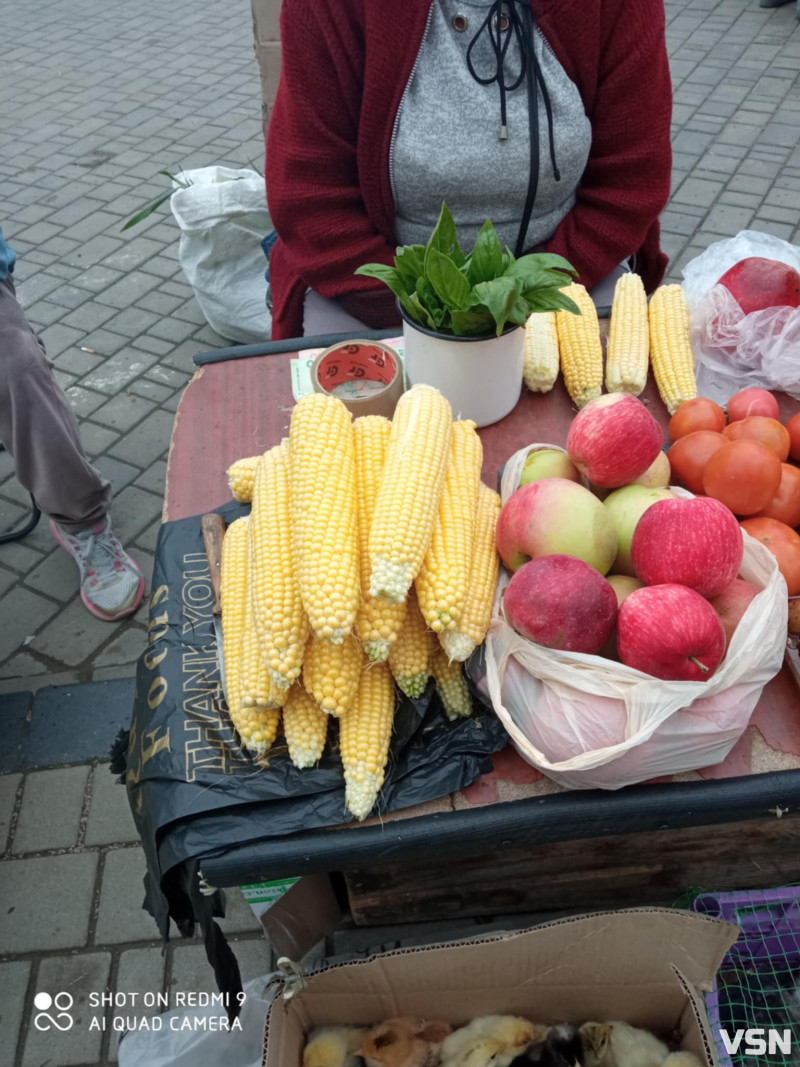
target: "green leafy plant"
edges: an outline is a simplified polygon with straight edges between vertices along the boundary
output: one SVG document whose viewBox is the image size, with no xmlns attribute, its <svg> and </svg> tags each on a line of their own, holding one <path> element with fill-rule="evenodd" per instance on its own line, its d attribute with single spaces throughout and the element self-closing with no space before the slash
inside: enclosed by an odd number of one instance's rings
<svg viewBox="0 0 800 1067">
<path fill-rule="evenodd" d="M 471 253 L 465 256 L 458 243 L 455 224 L 447 205 L 443 202 L 438 221 L 426 245 L 408 245 L 397 248 L 393 266 L 376 263 L 364 264 L 354 274 L 380 279 L 395 295 L 411 321 L 440 334 L 465 337 L 500 336 L 508 324 L 524 326 L 531 312 L 565 310 L 580 315 L 579 307 L 560 290 L 578 273 L 562 256 L 545 253 L 532 253 L 516 259 L 508 248 L 504 252 L 491 221 L 487 220 L 481 228 Z"/>
</svg>

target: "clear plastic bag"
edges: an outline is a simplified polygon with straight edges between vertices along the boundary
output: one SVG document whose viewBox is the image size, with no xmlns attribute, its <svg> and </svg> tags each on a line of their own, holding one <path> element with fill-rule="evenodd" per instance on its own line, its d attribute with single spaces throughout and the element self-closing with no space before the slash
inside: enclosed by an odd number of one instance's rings
<svg viewBox="0 0 800 1067">
<path fill-rule="evenodd" d="M 787 620 L 787 590 L 774 557 L 761 543 L 745 534 L 745 554 L 740 574 L 763 588 L 749 605 L 714 676 L 706 682 L 663 681 L 604 657 L 544 648 L 518 635 L 503 614 L 502 595 L 510 576 L 501 569 L 490 628 L 485 644 L 485 688 L 496 712 L 522 758 L 567 789 L 590 788 L 615 789 L 663 775 L 671 775 L 722 762 L 744 731 L 764 685 L 780 670 L 785 647 Z M 501 494 L 504 502 L 518 484 L 528 447 L 512 455 L 502 475 Z M 685 490 L 672 488 L 676 495 L 691 496 Z"/>
<path fill-rule="evenodd" d="M 168 1012 L 156 1017 L 161 1020 L 159 1029 L 140 1029 L 122 1034 L 118 1050 L 118 1067 L 221 1067 L 261 1067 L 264 1026 L 277 986 L 269 984 L 276 975 L 269 975 L 244 983 L 243 989 L 245 996 L 237 1028 L 230 1031 L 206 1029 L 203 1025 L 204 1018 L 226 1016 L 226 1009 L 217 1005 L 190 1008 Z"/>
<path fill-rule="evenodd" d="M 759 257 L 780 261 L 800 271 L 800 248 L 772 235 L 755 231 L 744 230 L 732 238 L 714 243 L 684 267 L 682 285 L 689 306 L 699 394 L 724 403 L 735 392 L 748 386 L 782 390 L 800 400 L 800 308 L 772 308 L 745 315 L 734 298 L 726 288 L 717 284 L 718 279 L 741 259 Z"/>
</svg>

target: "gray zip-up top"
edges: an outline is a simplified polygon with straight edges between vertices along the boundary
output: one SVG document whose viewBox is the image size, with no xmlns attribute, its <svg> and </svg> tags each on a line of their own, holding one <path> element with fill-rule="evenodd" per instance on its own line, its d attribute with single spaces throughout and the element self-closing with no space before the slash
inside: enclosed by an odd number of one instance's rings
<svg viewBox="0 0 800 1067">
<path fill-rule="evenodd" d="M 491 0 L 434 0 L 417 60 L 400 105 L 390 156 L 392 186 L 396 209 L 396 233 L 399 244 L 426 243 L 444 199 L 452 211 L 463 249 L 469 252 L 486 217 L 491 218 L 503 245 L 515 249 L 529 187 L 532 154 L 530 148 L 527 78 L 520 79 L 522 60 L 519 41 L 506 14 L 512 5 Z M 574 203 L 576 190 L 589 156 L 592 132 L 578 92 L 538 30 L 530 35 L 541 75 L 538 91 L 538 179 L 535 199 L 523 246 L 526 250 L 550 237 Z M 499 63 L 489 31 L 505 51 L 502 66 L 506 89 L 503 95 L 497 76 Z M 501 130 L 501 97 L 505 96 L 506 137 Z M 536 77 L 530 64 L 526 77 Z"/>
</svg>

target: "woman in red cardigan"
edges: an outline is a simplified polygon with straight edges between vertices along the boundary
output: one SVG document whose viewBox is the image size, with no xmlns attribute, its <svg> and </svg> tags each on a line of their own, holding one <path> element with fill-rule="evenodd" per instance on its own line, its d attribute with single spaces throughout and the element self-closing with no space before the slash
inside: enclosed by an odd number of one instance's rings
<svg viewBox="0 0 800 1067">
<path fill-rule="evenodd" d="M 278 237 L 270 258 L 274 339 L 300 336 L 319 305 L 378 329 L 399 324 L 393 296 L 380 282 L 353 274 L 365 262 L 392 262 L 397 244 L 424 243 L 445 199 L 454 215 L 462 246 L 469 251 L 483 219 L 490 216 L 503 242 L 518 254 L 537 248 L 557 253 L 571 261 L 587 289 L 615 276 L 622 264 L 633 264 L 650 292 L 662 280 L 667 260 L 659 247 L 659 215 L 669 195 L 671 88 L 665 42 L 663 0 L 480 0 L 284 0 L 281 14 L 282 72 L 268 134 L 266 177 L 268 204 Z"/>
</svg>

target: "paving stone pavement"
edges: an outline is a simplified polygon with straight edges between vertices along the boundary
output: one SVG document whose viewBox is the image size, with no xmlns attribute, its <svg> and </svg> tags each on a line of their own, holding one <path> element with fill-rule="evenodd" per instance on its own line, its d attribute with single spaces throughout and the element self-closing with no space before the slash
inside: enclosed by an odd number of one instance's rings
<svg viewBox="0 0 800 1067">
<path fill-rule="evenodd" d="M 206 325 L 177 261 L 177 229 L 166 207 L 131 231 L 121 233 L 122 222 L 166 186 L 156 172 L 221 163 L 242 167 L 263 157 L 260 98 L 248 4 L 221 5 L 205 0 L 171 0 L 136 10 L 95 0 L 27 5 L 0 0 L 3 52 L 0 79 L 0 225 L 20 256 L 15 279 L 29 319 L 41 333 L 79 420 L 87 453 L 115 486 L 114 525 L 149 577 L 159 525 L 169 436 L 180 393 L 191 375 L 193 353 L 226 344 Z M 92 991 L 155 993 L 211 988 L 202 948 L 173 937 L 162 950 L 152 920 L 141 910 L 143 859 L 124 793 L 105 763 L 109 745 L 129 712 L 134 664 L 144 642 L 145 610 L 120 625 L 101 624 L 85 612 L 77 594 L 77 576 L 42 522 L 24 541 L 0 547 L 0 695 L 0 719 L 5 745 L 0 755 L 0 979 L 4 993 L 0 1030 L 1 1064 L 100 1067 L 116 1062 L 115 1034 L 87 1029 Z M 795 4 L 764 10 L 752 0 L 666 0 L 674 90 L 674 189 L 662 221 L 671 281 L 679 281 L 681 267 L 710 243 L 748 226 L 800 243 L 800 25 Z M 270 969 L 270 950 L 242 897 L 233 893 L 226 925 L 247 978 Z M 341 931 L 318 951 L 343 952 L 455 936 L 451 923 L 379 931 Z M 34 995 L 71 989 L 80 1023 L 67 1034 L 36 1029 Z M 23 516 L 27 503 L 7 455 L 0 453 L 0 532 Z M 90 682 L 76 704 L 76 682 Z"/>
</svg>

